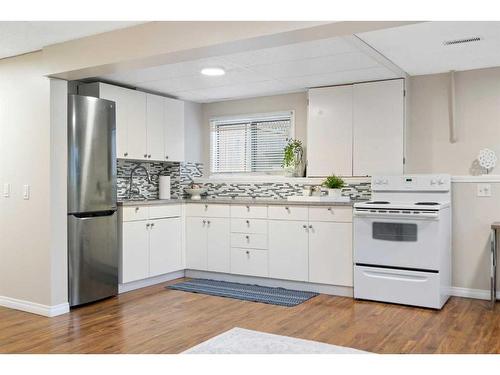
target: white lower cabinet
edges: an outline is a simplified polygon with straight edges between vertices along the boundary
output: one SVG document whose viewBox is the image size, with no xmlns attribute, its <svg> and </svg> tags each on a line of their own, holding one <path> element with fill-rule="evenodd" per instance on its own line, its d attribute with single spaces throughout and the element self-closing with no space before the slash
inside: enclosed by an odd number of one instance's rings
<svg viewBox="0 0 500 375">
<path fill-rule="evenodd" d="M 149 276 L 151 277 L 183 269 L 182 260 L 182 228 L 181 217 L 177 218 L 170 218 L 151 221 L 149 241 Z"/>
<path fill-rule="evenodd" d="M 186 220 L 186 265 L 188 269 L 207 270 L 207 244 L 206 223 L 206 219 L 199 217 L 188 217 Z"/>
<path fill-rule="evenodd" d="M 121 278 L 121 283 L 126 283 L 147 278 L 149 274 L 149 248 L 148 244 L 149 240 L 149 232 L 146 221 L 123 222 L 122 251 Z"/>
<path fill-rule="evenodd" d="M 231 273 L 251 276 L 266 277 L 268 276 L 268 253 L 266 250 L 258 249 L 231 248 Z"/>
<path fill-rule="evenodd" d="M 230 220 L 227 218 L 207 218 L 207 268 L 209 271 L 220 272 L 230 272 Z"/>
<path fill-rule="evenodd" d="M 308 225 L 308 221 L 292 221 L 270 220 L 268 225 L 269 237 L 269 276 L 273 278 L 303 281 L 308 281 L 309 277 L 308 254 L 308 233 L 307 229 Z"/>
<path fill-rule="evenodd" d="M 328 222 L 310 222 L 308 227 L 309 231 L 309 282 L 346 286 L 353 286 L 352 238 L 352 223 Z"/>
<path fill-rule="evenodd" d="M 171 217 L 156 219 L 142 220 L 138 220 L 126 213 L 132 209 L 125 206 L 122 211 L 123 222 L 122 223 L 122 243 L 120 275 L 120 283 L 127 283 L 184 269 L 182 258 L 182 221 L 181 217 Z M 148 217 L 146 206 L 144 215 Z"/>
<path fill-rule="evenodd" d="M 229 218 L 188 217 L 186 220 L 186 260 L 187 268 L 198 270 L 206 270 L 218 272 L 230 272 L 230 222 Z"/>
</svg>

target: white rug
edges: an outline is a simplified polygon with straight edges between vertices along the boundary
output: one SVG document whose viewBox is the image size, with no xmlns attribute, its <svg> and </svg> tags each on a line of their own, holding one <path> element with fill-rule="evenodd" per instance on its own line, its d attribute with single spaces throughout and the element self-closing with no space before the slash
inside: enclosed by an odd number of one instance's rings
<svg viewBox="0 0 500 375">
<path fill-rule="evenodd" d="M 230 330 L 212 338 L 183 352 L 189 354 L 367 354 L 368 352 L 345 347 L 327 344 L 319 342 L 266 333 L 236 327 Z"/>
</svg>

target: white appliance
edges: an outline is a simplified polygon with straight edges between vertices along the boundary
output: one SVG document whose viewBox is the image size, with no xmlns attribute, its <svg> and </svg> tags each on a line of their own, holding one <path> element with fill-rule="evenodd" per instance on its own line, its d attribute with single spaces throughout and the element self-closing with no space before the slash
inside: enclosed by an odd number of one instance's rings
<svg viewBox="0 0 500 375">
<path fill-rule="evenodd" d="M 404 175 L 402 176 L 377 176 L 372 178 L 372 201 L 355 203 L 353 220 L 354 246 L 354 294 L 355 298 L 441 309 L 448 299 L 451 282 L 451 183 L 450 175 Z"/>
</svg>

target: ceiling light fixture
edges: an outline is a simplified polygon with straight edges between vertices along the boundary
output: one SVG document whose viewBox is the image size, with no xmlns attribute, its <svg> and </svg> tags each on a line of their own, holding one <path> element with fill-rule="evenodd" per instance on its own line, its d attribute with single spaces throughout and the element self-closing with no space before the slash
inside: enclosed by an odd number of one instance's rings
<svg viewBox="0 0 500 375">
<path fill-rule="evenodd" d="M 217 67 L 207 67 L 209 68 L 204 68 L 201 70 L 201 74 L 208 76 L 221 76 L 225 74 L 225 70 L 223 68 Z"/>
</svg>

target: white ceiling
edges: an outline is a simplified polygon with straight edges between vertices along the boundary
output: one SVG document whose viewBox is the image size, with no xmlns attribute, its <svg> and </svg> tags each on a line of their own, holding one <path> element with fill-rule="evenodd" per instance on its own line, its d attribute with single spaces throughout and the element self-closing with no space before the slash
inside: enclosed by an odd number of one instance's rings
<svg viewBox="0 0 500 375">
<path fill-rule="evenodd" d="M 143 22 L 119 21 L 0 21 L 0 58 L 5 58 L 42 49 L 45 46 L 113 30 L 128 27 Z"/>
<path fill-rule="evenodd" d="M 357 44 L 352 37 L 338 37 L 298 43 L 277 47 L 256 50 L 193 61 L 165 65 L 99 77 L 99 79 L 134 86 L 142 89 L 159 92 L 195 102 L 209 102 L 300 91 L 313 87 L 363 81 L 401 77 L 401 71 L 373 56 L 373 52 L 361 47 L 358 40 Z M 223 67 L 226 71 L 225 76 L 207 77 L 200 74 L 202 67 Z"/>
<path fill-rule="evenodd" d="M 410 75 L 434 74 L 453 70 L 457 71 L 500 66 L 500 22 L 477 22 L 464 21 L 460 22 L 428 22 L 358 34 L 359 37 L 401 68 Z M 477 36 L 484 39 L 477 42 L 444 46 L 443 41 L 474 37 Z"/>
</svg>

